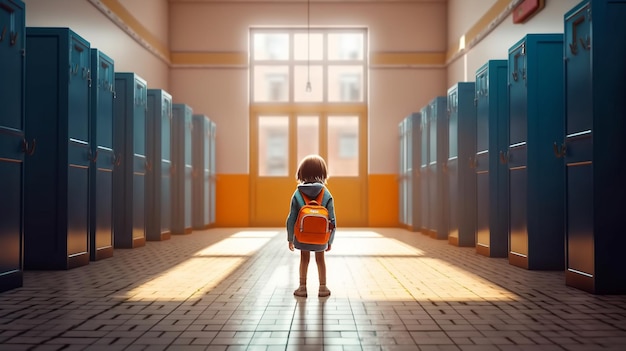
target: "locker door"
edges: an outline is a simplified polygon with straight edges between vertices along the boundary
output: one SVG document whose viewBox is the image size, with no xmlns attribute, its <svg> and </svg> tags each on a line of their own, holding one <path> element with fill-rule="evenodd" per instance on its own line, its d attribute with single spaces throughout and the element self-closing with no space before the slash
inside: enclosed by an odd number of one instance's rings
<svg viewBox="0 0 626 351">
<path fill-rule="evenodd" d="M 428 105 L 421 109 L 421 155 L 420 174 L 421 214 L 421 228 L 422 234 L 429 235 L 430 221 L 429 184 L 429 170 L 430 154 L 429 149 L 430 141 L 429 143 L 430 131 L 430 109 Z"/>
<path fill-rule="evenodd" d="M 567 254 L 566 268 L 568 272 L 568 280 L 572 277 L 581 277 L 581 281 L 595 278 L 595 254 L 596 250 L 594 232 L 594 173 L 593 154 L 594 150 L 593 121 L 594 117 L 592 81 L 593 77 L 591 57 L 592 52 L 583 46 L 591 37 L 591 13 L 590 2 L 565 16 L 565 32 L 566 96 L 566 121 L 565 144 L 567 148 L 565 155 L 566 170 Z M 582 287 L 587 284 L 577 284 Z M 586 290 L 593 290 L 592 286 Z"/>
<path fill-rule="evenodd" d="M 103 53 L 96 49 L 91 49 L 92 102 L 90 132 L 92 136 L 91 148 L 90 197 L 90 260 L 97 260 L 113 256 L 113 242 L 112 189 L 114 160 L 113 147 L 113 110 L 114 88 L 114 61 Z"/>
<path fill-rule="evenodd" d="M 192 232 L 192 158 L 191 151 L 192 143 L 191 136 L 193 111 L 191 107 L 185 104 L 173 104 L 172 137 L 172 163 L 174 171 L 172 177 L 172 234 L 186 234 Z"/>
<path fill-rule="evenodd" d="M 408 223 L 406 211 L 407 211 L 406 205 L 405 192 L 405 184 L 403 178 L 405 174 L 404 156 L 405 150 L 405 136 L 404 127 L 406 118 L 400 122 L 398 126 L 399 146 L 399 157 L 398 180 L 399 218 L 398 218 L 400 225 L 409 225 Z"/>
<path fill-rule="evenodd" d="M 428 230 L 428 234 L 433 237 L 437 235 L 437 225 L 440 213 L 439 208 L 441 199 L 438 196 L 438 189 L 440 180 L 437 173 L 438 162 L 437 154 L 438 152 L 438 135 L 437 130 L 438 122 L 437 118 L 436 107 L 432 101 L 428 107 L 429 142 L 428 153 L 429 160 L 427 172 L 428 184 L 428 201 L 429 209 Z"/>
<path fill-rule="evenodd" d="M 410 116 L 404 118 L 403 126 L 402 145 L 403 150 L 402 155 L 402 177 L 401 179 L 403 192 L 402 197 L 402 207 L 404 222 L 409 228 L 413 228 L 413 221 L 411 208 L 413 205 L 412 197 L 413 189 L 411 185 L 411 180 L 413 172 L 413 164 L 411 163 L 412 153 L 412 124 L 413 122 Z"/>
<path fill-rule="evenodd" d="M 25 65 L 23 53 L 25 46 L 25 20 L 24 5 L 21 1 L 9 0 L 0 0 L 0 28 L 9 28 L 5 34 L 4 40 L 0 41 L 0 60 L 3 64 L 0 68 L 0 132 L 0 173 L 2 177 L 0 184 L 0 193 L 3 199 L 0 204 L 0 292 L 22 286 L 23 262 L 22 252 L 23 244 L 23 181 L 24 149 L 28 149 L 24 136 L 24 72 Z"/>
<path fill-rule="evenodd" d="M 447 99 L 448 138 L 447 178 L 449 195 L 448 200 L 449 204 L 448 219 L 448 240 L 453 244 L 458 245 L 458 234 L 459 226 L 458 219 L 459 213 L 458 208 L 459 198 L 458 194 L 459 188 L 459 179 L 458 140 L 459 142 L 458 127 L 459 123 L 458 104 L 459 94 L 457 84 L 448 90 Z"/>
<path fill-rule="evenodd" d="M 90 151 L 89 122 L 90 115 L 89 102 L 89 83 L 91 75 L 90 48 L 89 44 L 74 34 L 70 34 L 70 56 L 69 63 L 70 71 L 68 89 L 68 113 L 67 125 L 68 135 L 68 162 L 67 195 L 68 209 L 67 213 L 68 229 L 68 240 L 67 251 L 68 257 L 75 257 L 79 255 L 85 255 L 89 252 L 88 243 L 89 176 Z"/>
<path fill-rule="evenodd" d="M 203 155 L 203 168 L 202 172 L 203 194 L 203 222 L 205 227 L 209 227 L 210 223 L 210 175 L 209 171 L 210 149 L 210 129 L 211 121 L 208 119 L 206 119 L 203 124 L 203 146 L 204 150 Z"/>
<path fill-rule="evenodd" d="M 411 221 L 412 231 L 418 231 L 421 227 L 421 209 L 420 174 L 421 142 L 421 114 L 418 112 L 414 112 L 410 117 L 410 132 L 408 135 L 408 140 L 410 155 L 407 161 L 411 166 L 410 178 L 407 181 L 409 190 L 407 194 L 408 198 L 409 214 Z"/>
<path fill-rule="evenodd" d="M 490 207 L 489 181 L 490 171 L 490 161 L 489 152 L 490 136 L 489 103 L 488 90 L 489 72 L 488 65 L 484 65 L 476 74 L 476 116 L 477 120 L 476 137 L 476 153 L 473 162 L 473 166 L 476 172 L 476 191 L 477 195 L 476 202 L 476 243 L 477 251 L 488 251 L 490 244 L 489 211 Z"/>
<path fill-rule="evenodd" d="M 116 155 L 116 162 L 113 178 L 114 248 L 133 248 L 145 245 L 145 201 L 146 143 L 147 84 L 143 79 L 134 73 L 116 72 L 115 76 L 114 131 L 114 143 Z"/>
<path fill-rule="evenodd" d="M 162 235 L 167 235 L 168 237 L 171 233 L 171 208 L 172 198 L 171 185 L 172 179 L 171 174 L 172 170 L 171 159 L 171 135 L 172 113 L 172 104 L 171 95 L 162 95 L 161 128 L 161 177 L 161 231 Z"/>
<path fill-rule="evenodd" d="M 527 184 L 528 180 L 527 159 L 528 122 L 527 69 L 526 41 L 522 40 L 509 49 L 508 72 L 509 104 L 509 124 L 510 122 L 508 152 L 506 156 L 508 163 L 510 182 L 510 191 L 509 214 L 510 218 L 509 237 L 509 255 L 513 261 L 516 256 L 524 260 L 528 258 L 528 234 L 527 217 L 528 193 Z"/>
<path fill-rule="evenodd" d="M 470 161 L 474 159 L 476 151 L 476 121 L 475 82 L 458 82 L 451 90 L 456 92 L 455 101 L 451 106 L 450 129 L 448 147 L 449 160 L 456 162 L 456 167 L 449 166 L 448 173 L 457 180 L 451 178 L 448 198 L 449 214 L 456 214 L 457 231 L 456 236 L 449 236 L 449 243 L 460 246 L 475 246 L 476 226 L 476 174 Z M 453 223 L 452 218 L 448 222 Z M 456 117 L 452 118 L 455 113 Z"/>
<path fill-rule="evenodd" d="M 448 158 L 447 154 L 448 140 L 447 115 L 446 108 L 447 104 L 445 96 L 440 96 L 431 101 L 430 147 L 429 151 L 431 159 L 429 165 L 429 203 L 431 207 L 430 214 L 431 227 L 430 234 L 433 238 L 447 240 L 448 236 L 447 215 L 447 198 L 446 191 L 448 182 L 445 167 Z"/>
<path fill-rule="evenodd" d="M 192 185 L 192 205 L 193 209 L 192 218 L 192 223 L 193 229 L 197 229 L 201 230 L 207 228 L 207 222 L 205 217 L 205 213 L 208 208 L 206 204 L 206 192 L 208 189 L 208 184 L 204 183 L 206 179 L 205 175 L 206 165 L 205 161 L 207 157 L 206 143 L 208 139 L 206 138 L 207 122 L 207 117 L 203 115 L 192 115 L 192 156 L 193 160 Z"/>
<path fill-rule="evenodd" d="M 507 60 L 490 60 L 476 72 L 477 96 L 477 151 L 475 160 L 477 180 L 477 253 L 492 257 L 506 257 L 508 252 L 508 169 L 504 152 L 508 147 L 508 101 L 507 78 Z"/>
<path fill-rule="evenodd" d="M 185 210 L 184 219 L 184 224 L 187 232 L 192 229 L 192 185 L 193 179 L 192 142 L 192 132 L 193 128 L 192 119 L 192 112 L 190 108 L 185 115 L 184 134 L 184 193 L 185 191 L 184 200 L 184 206 Z"/>
<path fill-rule="evenodd" d="M 145 188 L 146 164 L 147 160 L 146 155 L 146 124 L 147 102 L 147 86 L 144 80 L 136 79 L 134 87 L 133 130 L 133 215 L 132 221 L 133 225 L 133 241 L 141 240 L 145 240 Z"/>
<path fill-rule="evenodd" d="M 210 159 L 209 163 L 210 181 L 210 222 L 211 224 L 215 223 L 216 217 L 216 122 L 211 122 L 210 145 Z"/>
</svg>

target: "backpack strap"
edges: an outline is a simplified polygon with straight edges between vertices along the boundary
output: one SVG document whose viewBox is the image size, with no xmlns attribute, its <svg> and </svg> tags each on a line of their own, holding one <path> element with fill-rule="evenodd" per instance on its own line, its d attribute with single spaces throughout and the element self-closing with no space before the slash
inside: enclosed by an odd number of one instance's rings
<svg viewBox="0 0 626 351">
<path fill-rule="evenodd" d="M 296 199 L 299 203 L 301 207 L 307 204 L 312 200 L 301 191 L 299 189 L 296 195 Z M 325 188 L 322 188 L 315 200 L 318 204 L 322 205 L 322 201 L 324 196 L 325 190 Z M 297 200 L 302 200 L 300 201 Z"/>
</svg>

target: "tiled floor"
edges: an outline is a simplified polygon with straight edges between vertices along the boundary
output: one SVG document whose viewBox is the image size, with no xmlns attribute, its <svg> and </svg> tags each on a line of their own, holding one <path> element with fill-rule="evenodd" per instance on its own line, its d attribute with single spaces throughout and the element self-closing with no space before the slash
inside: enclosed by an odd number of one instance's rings
<svg viewBox="0 0 626 351">
<path fill-rule="evenodd" d="M 114 257 L 68 271 L 25 271 L 24 287 L 0 294 L 0 350 L 413 350 L 626 350 L 626 296 L 596 296 L 565 286 L 562 272 L 528 271 L 509 265 L 507 260 L 481 257 L 471 248 L 461 248 L 401 229 L 356 229 L 339 231 L 332 251 L 327 254 L 328 284 L 333 294 L 327 298 L 317 298 L 317 270 L 313 260 L 309 270 L 309 298 L 295 298 L 291 292 L 297 287 L 299 254 L 288 251 L 285 232 L 281 229 L 230 229 L 199 231 L 162 242 L 148 242 L 145 247 L 129 250 L 115 250 Z"/>
</svg>

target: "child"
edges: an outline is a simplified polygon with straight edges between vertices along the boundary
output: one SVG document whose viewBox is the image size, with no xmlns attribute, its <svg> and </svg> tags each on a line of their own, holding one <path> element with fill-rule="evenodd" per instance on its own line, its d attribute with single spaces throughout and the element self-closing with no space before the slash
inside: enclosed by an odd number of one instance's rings
<svg viewBox="0 0 626 351">
<path fill-rule="evenodd" d="M 324 251 L 330 251 L 334 239 L 335 227 L 335 218 L 333 198 L 329 191 L 325 187 L 327 176 L 327 168 L 324 159 L 318 155 L 310 155 L 301 160 L 298 168 L 296 177 L 300 184 L 298 186 L 291 199 L 290 213 L 289 213 L 286 224 L 288 236 L 289 250 L 300 249 L 301 255 L 299 274 L 299 287 L 294 292 L 294 296 L 307 297 L 306 280 L 311 251 L 315 251 L 315 257 L 318 270 L 320 287 L 318 297 L 324 297 L 329 296 L 331 292 L 326 286 L 326 269 Z M 324 188 L 325 190 L 321 204 L 327 208 L 329 215 L 331 231 L 330 237 L 328 243 L 321 245 L 299 243 L 294 236 L 294 228 L 299 211 L 302 206 L 298 201 L 296 197 L 297 192 L 300 191 L 310 198 L 316 198 Z"/>
</svg>

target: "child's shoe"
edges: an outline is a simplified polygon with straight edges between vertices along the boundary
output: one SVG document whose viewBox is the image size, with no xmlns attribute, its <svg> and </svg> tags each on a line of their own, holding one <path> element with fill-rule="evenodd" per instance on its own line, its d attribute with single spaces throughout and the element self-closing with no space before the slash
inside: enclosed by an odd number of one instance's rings
<svg viewBox="0 0 626 351">
<path fill-rule="evenodd" d="M 321 297 L 326 297 L 331 295 L 331 291 L 325 286 L 327 285 L 320 285 L 318 296 Z"/>
<path fill-rule="evenodd" d="M 306 297 L 308 296 L 307 292 L 306 285 L 300 285 L 298 289 L 295 290 L 293 294 L 296 296 L 301 297 Z"/>
</svg>

